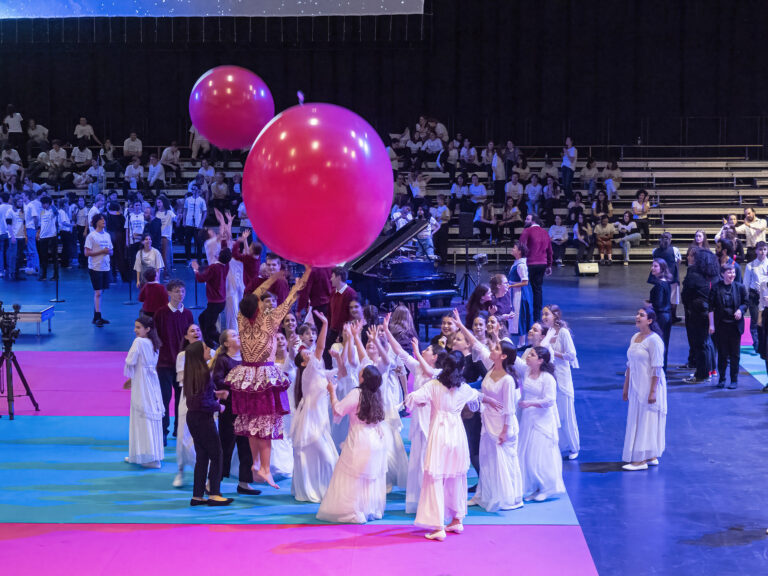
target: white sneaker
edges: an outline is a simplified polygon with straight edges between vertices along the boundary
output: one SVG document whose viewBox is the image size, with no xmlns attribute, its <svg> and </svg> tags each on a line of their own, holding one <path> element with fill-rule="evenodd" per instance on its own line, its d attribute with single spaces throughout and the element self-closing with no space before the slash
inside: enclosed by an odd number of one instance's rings
<svg viewBox="0 0 768 576">
<path fill-rule="evenodd" d="M 175 477 L 173 481 L 172 486 L 176 488 L 179 488 L 183 486 L 183 474 L 182 472 L 178 472 Z"/>
</svg>

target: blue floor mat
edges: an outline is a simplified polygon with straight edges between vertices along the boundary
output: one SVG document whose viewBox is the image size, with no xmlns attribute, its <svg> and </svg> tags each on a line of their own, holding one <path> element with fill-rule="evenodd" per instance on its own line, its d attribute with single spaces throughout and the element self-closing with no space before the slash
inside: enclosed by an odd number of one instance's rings
<svg viewBox="0 0 768 576">
<path fill-rule="evenodd" d="M 236 497 L 235 503 L 227 508 L 190 507 L 192 472 L 186 471 L 184 489 L 173 489 L 171 483 L 176 472 L 174 443 L 170 441 L 162 470 L 149 470 L 122 461 L 127 454 L 128 417 L 108 417 L 32 416 L 17 418 L 14 422 L 0 418 L 0 522 L 59 523 L 278 524 L 323 524 L 314 518 L 319 505 L 297 502 L 290 495 L 290 478 L 279 481 L 280 491 L 265 487 L 261 496 L 240 496 L 235 493 L 236 482 L 225 478 L 221 493 Z M 568 497 L 558 499 L 528 505 L 516 511 L 489 513 L 478 507 L 470 507 L 466 524 L 505 525 L 579 525 Z M 404 490 L 395 490 L 388 497 L 384 519 L 373 523 L 385 525 L 407 525 L 413 523 L 414 516 L 404 512 Z M 407 436 L 407 418 L 403 432 Z"/>
</svg>

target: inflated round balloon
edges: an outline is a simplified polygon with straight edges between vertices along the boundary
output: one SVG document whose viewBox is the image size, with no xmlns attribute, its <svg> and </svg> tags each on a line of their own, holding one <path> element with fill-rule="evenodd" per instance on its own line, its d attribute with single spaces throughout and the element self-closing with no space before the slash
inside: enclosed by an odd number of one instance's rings
<svg viewBox="0 0 768 576">
<path fill-rule="evenodd" d="M 346 262 L 364 252 L 379 235 L 387 219 L 393 195 L 393 181 L 391 163 L 382 140 L 371 126 L 357 114 L 336 105 L 314 103 L 288 109 L 277 116 L 267 125 L 253 145 L 245 165 L 243 181 L 243 196 L 247 211 L 256 235 L 272 250 L 286 259 L 316 266 L 332 266 Z"/>
<path fill-rule="evenodd" d="M 202 75 L 195 84 L 189 97 L 189 111 L 192 122 L 199 132 L 217 147 L 230 150 L 249 148 L 263 128 L 274 116 L 274 101 L 270 91 L 265 82 L 258 76 L 249 70 L 236 66 L 227 65 L 214 68 Z"/>
</svg>

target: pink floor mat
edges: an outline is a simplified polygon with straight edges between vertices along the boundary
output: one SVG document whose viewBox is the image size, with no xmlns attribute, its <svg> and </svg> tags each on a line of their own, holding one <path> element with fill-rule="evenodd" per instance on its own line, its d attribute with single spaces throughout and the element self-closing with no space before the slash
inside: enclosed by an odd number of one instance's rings
<svg viewBox="0 0 768 576">
<path fill-rule="evenodd" d="M 126 352 L 21 351 L 17 353 L 17 358 L 41 411 L 36 413 L 29 397 L 21 397 L 25 392 L 23 385 L 15 370 L 13 374 L 15 403 L 15 415 L 80 416 L 129 416 L 130 391 L 122 389 L 124 381 L 123 370 Z M 0 402 L 0 414 L 8 414 L 8 403 L 3 398 Z"/>
<path fill-rule="evenodd" d="M 326 574 L 335 576 L 413 574 L 480 574 L 484 576 L 523 574 L 527 576 L 565 574 L 570 576 L 597 575 L 596 570 L 580 527 L 576 526 L 470 526 L 460 535 L 450 534 L 445 542 L 431 542 L 423 538 L 423 531 L 410 527 L 337 525 L 317 526 L 260 526 L 102 525 L 0 524 L 0 564 L 5 574 L 44 574 L 48 575 L 81 574 L 115 576 L 140 573 L 146 576 L 157 574 Z"/>
</svg>

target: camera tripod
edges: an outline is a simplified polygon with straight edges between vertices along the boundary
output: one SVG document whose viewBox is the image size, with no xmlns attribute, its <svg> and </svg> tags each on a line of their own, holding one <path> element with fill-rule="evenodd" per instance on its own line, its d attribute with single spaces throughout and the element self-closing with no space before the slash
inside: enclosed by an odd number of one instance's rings
<svg viewBox="0 0 768 576">
<path fill-rule="evenodd" d="M 15 327 L 20 307 L 16 303 L 13 313 L 3 311 L 2 306 L 2 302 L 0 302 L 0 316 L 2 316 L 2 335 L 3 351 L 0 357 L 0 393 L 3 393 L 3 366 L 5 369 L 5 381 L 7 384 L 7 396 L 9 415 L 10 420 L 14 420 L 14 400 L 13 377 L 13 368 L 15 367 L 17 373 L 23 384 L 26 391 L 24 395 L 29 397 L 37 412 L 40 410 L 15 354 L 12 349 L 14 341 L 20 332 Z"/>
</svg>

